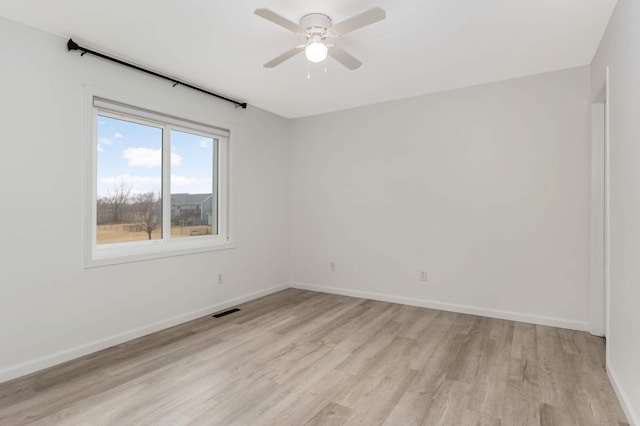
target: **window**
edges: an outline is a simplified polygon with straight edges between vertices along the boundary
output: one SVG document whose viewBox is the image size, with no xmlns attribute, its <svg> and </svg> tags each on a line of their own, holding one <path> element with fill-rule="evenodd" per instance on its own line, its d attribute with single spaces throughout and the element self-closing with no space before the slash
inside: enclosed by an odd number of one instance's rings
<svg viewBox="0 0 640 426">
<path fill-rule="evenodd" d="M 228 170 L 229 156 L 229 132 L 212 126 L 92 96 L 92 109 L 91 189 L 91 202 L 87 241 L 90 247 L 86 261 L 87 266 L 95 266 L 213 250 L 230 247 Z"/>
</svg>

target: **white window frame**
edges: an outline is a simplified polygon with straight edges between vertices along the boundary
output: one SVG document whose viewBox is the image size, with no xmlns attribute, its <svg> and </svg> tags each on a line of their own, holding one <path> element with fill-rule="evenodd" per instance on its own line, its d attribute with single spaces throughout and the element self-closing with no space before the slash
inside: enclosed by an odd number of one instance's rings
<svg viewBox="0 0 640 426">
<path fill-rule="evenodd" d="M 103 95 L 95 89 L 86 88 L 87 130 L 88 134 L 85 155 L 85 239 L 84 262 L 85 267 L 93 267 L 140 261 L 233 248 L 231 224 L 231 160 L 230 131 L 199 117 L 192 120 L 180 118 L 186 114 L 171 112 L 166 109 L 143 107 L 141 103 Z M 162 209 L 163 213 L 162 228 L 163 239 L 101 244 L 96 243 L 97 217 L 97 115 L 130 121 L 163 129 Z M 214 207 L 217 211 L 218 233 L 207 235 L 171 239 L 171 200 L 170 193 L 171 159 L 168 133 L 172 130 L 186 132 L 216 139 L 218 147 L 216 160 L 217 174 L 214 178 L 213 196 L 217 193 L 217 203 L 214 199 Z"/>
</svg>

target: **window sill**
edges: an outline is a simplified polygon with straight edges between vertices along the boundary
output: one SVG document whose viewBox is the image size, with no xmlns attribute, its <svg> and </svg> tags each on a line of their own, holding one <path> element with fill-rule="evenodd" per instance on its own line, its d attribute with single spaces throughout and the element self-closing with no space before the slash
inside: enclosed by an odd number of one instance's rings
<svg viewBox="0 0 640 426">
<path fill-rule="evenodd" d="M 193 237 L 198 239 L 198 241 L 189 240 L 188 238 L 169 241 L 158 240 L 150 241 L 133 242 L 104 244 L 99 246 L 94 246 L 88 255 L 85 260 L 85 268 L 89 268 L 135 262 L 187 255 L 222 250 L 235 248 L 235 245 L 230 241 L 225 239 L 213 237 Z"/>
</svg>

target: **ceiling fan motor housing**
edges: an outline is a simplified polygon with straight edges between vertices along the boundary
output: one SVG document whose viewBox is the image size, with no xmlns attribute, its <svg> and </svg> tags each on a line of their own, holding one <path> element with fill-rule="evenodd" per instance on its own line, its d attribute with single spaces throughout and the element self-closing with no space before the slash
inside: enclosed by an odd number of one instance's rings
<svg viewBox="0 0 640 426">
<path fill-rule="evenodd" d="M 319 35 L 323 38 L 327 36 L 332 25 L 332 21 L 330 17 L 324 14 L 318 13 L 313 13 L 305 15 L 301 18 L 300 22 L 300 26 L 305 29 L 307 37 Z"/>
</svg>

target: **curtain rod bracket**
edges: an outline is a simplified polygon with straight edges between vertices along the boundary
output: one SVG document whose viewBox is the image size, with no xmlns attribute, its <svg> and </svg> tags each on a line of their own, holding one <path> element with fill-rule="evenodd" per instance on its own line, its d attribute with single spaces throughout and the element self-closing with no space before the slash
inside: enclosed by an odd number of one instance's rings
<svg viewBox="0 0 640 426">
<path fill-rule="evenodd" d="M 99 57 L 142 72 L 173 82 L 173 86 L 182 85 L 189 88 L 215 97 L 222 100 L 235 104 L 235 108 L 240 107 L 243 109 L 247 109 L 247 103 L 238 101 L 210 91 L 198 87 L 175 79 L 159 73 L 141 67 L 124 61 L 107 55 L 84 47 L 80 46 L 70 38 L 67 43 L 68 51 L 77 50 L 82 50 L 81 57 L 88 53 Z"/>
</svg>

